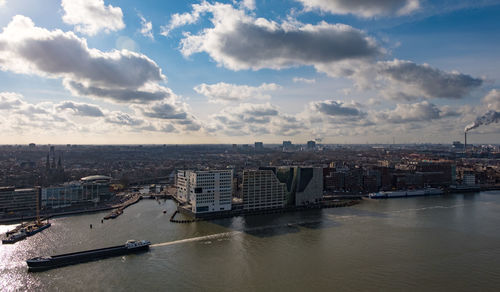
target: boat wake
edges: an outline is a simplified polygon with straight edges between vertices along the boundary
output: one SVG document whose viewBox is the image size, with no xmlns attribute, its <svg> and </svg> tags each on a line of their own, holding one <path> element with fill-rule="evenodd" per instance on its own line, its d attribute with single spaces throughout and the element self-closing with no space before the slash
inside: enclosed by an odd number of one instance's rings
<svg viewBox="0 0 500 292">
<path fill-rule="evenodd" d="M 233 231 L 231 232 L 227 232 L 209 235 L 197 237 L 190 238 L 162 243 L 152 244 L 151 247 L 156 247 L 167 246 L 185 243 L 192 242 L 217 239 L 228 238 L 241 233 L 243 232 L 239 231 Z"/>
<path fill-rule="evenodd" d="M 422 211 L 436 209 L 449 209 L 461 207 L 466 206 L 463 204 L 455 204 L 457 205 L 444 206 L 436 205 L 438 206 L 433 206 L 417 208 L 404 209 L 400 210 L 396 210 L 388 212 L 385 213 L 403 213 L 415 211 Z"/>
<path fill-rule="evenodd" d="M 270 229 L 274 229 L 286 227 L 286 228 L 304 226 L 304 225 L 321 223 L 321 221 L 316 220 L 314 221 L 306 221 L 290 223 L 262 226 L 247 228 L 242 231 L 236 231 L 226 232 L 196 237 L 167 242 L 152 244 L 151 247 L 158 247 L 175 245 L 185 243 L 201 241 L 208 241 L 213 240 L 233 237 L 233 236 L 247 232 L 252 232 L 265 230 Z"/>
</svg>

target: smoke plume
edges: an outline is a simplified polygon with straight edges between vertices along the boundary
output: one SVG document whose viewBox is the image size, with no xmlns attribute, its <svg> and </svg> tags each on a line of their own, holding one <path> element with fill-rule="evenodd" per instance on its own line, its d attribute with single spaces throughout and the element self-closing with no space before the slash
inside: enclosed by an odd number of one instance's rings
<svg viewBox="0 0 500 292">
<path fill-rule="evenodd" d="M 471 124 L 465 127 L 464 131 L 467 132 L 478 127 L 482 125 L 486 125 L 499 122 L 500 118 L 500 112 L 494 111 L 495 110 L 490 110 L 484 115 L 479 117 Z"/>
</svg>

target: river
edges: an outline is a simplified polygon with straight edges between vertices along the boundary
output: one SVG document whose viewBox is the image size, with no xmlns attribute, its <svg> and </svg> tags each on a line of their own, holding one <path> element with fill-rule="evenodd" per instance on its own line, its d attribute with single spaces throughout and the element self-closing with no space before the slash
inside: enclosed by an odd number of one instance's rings
<svg viewBox="0 0 500 292">
<path fill-rule="evenodd" d="M 56 218 L 52 220 L 53 227 L 13 245 L 0 245 L 0 290 L 63 291 L 328 291 L 498 291 L 500 286 L 500 191 L 471 194 L 380 200 L 366 200 L 352 207 L 260 216 L 241 217 L 188 224 L 169 223 L 169 218 L 175 209 L 174 201 L 143 200 L 127 209 L 117 219 L 100 222 L 106 212 Z M 154 243 L 149 252 L 140 254 L 106 259 L 37 273 L 27 272 L 25 259 L 41 255 L 50 255 L 121 244 L 129 239 L 146 239 Z M 4 232 L 14 226 L 0 225 L 0 232 Z"/>
</svg>

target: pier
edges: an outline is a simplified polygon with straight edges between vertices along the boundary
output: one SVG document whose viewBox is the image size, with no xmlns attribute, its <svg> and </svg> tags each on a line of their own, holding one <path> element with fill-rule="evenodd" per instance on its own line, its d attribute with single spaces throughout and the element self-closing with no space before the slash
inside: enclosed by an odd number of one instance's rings
<svg viewBox="0 0 500 292">
<path fill-rule="evenodd" d="M 122 214 L 124 209 L 136 203 L 140 200 L 142 199 L 142 195 L 138 194 L 136 194 L 131 198 L 124 202 L 117 205 L 113 206 L 114 210 L 103 218 L 103 219 L 107 220 L 109 219 L 113 219 L 117 217 Z"/>
</svg>

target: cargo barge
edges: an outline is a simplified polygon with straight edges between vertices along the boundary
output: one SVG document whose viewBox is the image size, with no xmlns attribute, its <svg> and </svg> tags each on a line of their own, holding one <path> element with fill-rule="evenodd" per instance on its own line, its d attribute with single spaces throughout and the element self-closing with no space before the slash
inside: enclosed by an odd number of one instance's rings
<svg viewBox="0 0 500 292">
<path fill-rule="evenodd" d="M 30 271 L 44 270 L 91 261 L 111 257 L 124 255 L 148 250 L 151 244 L 150 241 L 144 240 L 139 241 L 130 240 L 123 245 L 91 250 L 58 255 L 45 257 L 38 257 L 26 260 L 27 264 Z"/>
</svg>

